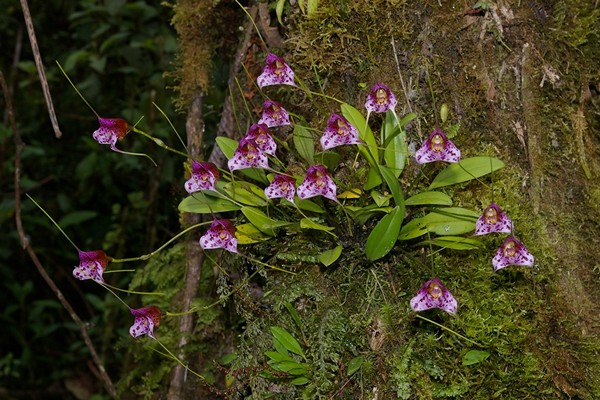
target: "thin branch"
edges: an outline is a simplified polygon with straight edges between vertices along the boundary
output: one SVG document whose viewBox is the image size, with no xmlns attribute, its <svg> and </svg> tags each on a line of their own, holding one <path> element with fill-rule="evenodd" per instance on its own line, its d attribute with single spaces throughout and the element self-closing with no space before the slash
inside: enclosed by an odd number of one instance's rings
<svg viewBox="0 0 600 400">
<path fill-rule="evenodd" d="M 20 0 L 21 6 L 23 13 L 34 57 L 47 107 L 49 115 L 55 134 L 56 138 L 61 138 L 62 134 L 58 122 L 54 108 L 51 95 L 38 45 L 30 12 L 27 0 Z"/>
<path fill-rule="evenodd" d="M 114 386 L 101 361 L 89 336 L 86 325 L 79 317 L 73 308 L 44 268 L 33 249 L 26 233 L 23 227 L 21 212 L 21 153 L 24 146 L 17 128 L 12 102 L 4 76 L 0 70 L 0 85 L 4 94 L 6 107 L 11 128 L 13 132 L 15 143 L 14 185 L 15 197 L 15 221 L 18 234 L 21 245 L 26 251 L 32 260 L 41 276 L 48 285 L 79 328 L 82 337 L 92 357 L 107 391 L 112 398 L 116 398 L 116 392 Z"/>
</svg>

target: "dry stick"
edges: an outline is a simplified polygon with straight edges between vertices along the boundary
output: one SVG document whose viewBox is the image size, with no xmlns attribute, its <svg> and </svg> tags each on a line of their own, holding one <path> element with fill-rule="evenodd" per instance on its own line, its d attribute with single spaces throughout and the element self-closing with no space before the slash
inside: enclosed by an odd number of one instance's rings
<svg viewBox="0 0 600 400">
<path fill-rule="evenodd" d="M 80 318 L 52 279 L 48 274 L 38 258 L 30 243 L 27 235 L 23 227 L 21 215 L 21 189 L 20 185 L 21 157 L 21 153 L 24 146 L 17 127 L 12 104 L 12 100 L 9 94 L 7 85 L 3 74 L 0 70 L 0 85 L 4 94 L 7 112 L 15 141 L 14 188 L 15 190 L 15 221 L 21 245 L 27 252 L 42 277 L 48 285 L 79 328 L 80 332 L 97 368 L 99 374 L 109 394 L 112 398 L 116 398 L 116 392 L 114 386 L 103 365 L 89 336 L 86 325 Z"/>
<path fill-rule="evenodd" d="M 184 312 L 190 309 L 193 299 L 197 296 L 198 284 L 201 274 L 201 270 L 204 259 L 204 255 L 198 243 L 198 233 L 189 234 L 186 249 L 186 263 L 187 261 L 185 284 L 183 291 L 181 308 Z M 186 364 L 184 349 L 189 342 L 193 329 L 193 312 L 181 316 L 179 327 L 179 339 L 177 343 L 177 356 L 183 362 L 178 364 L 174 367 L 167 396 L 168 400 L 178 400 L 185 397 L 183 391 L 185 380 L 186 370 L 182 364 Z M 189 154 L 192 159 L 198 159 L 202 153 L 201 148 L 204 130 L 203 111 L 203 93 L 198 89 L 195 93 L 189 107 L 186 122 L 187 144 Z M 190 226 L 201 222 L 202 215 L 193 213 L 184 213 L 183 220 L 185 225 Z"/>
<path fill-rule="evenodd" d="M 53 104 L 42 60 L 36 38 L 32 20 L 28 5 L 27 0 L 20 0 L 21 6 L 23 13 L 34 57 L 47 107 L 49 115 L 55 134 L 56 138 L 61 138 L 62 134 L 60 130 Z"/>
<path fill-rule="evenodd" d="M 238 48 L 234 61 L 231 67 L 228 82 L 228 87 L 235 87 L 236 83 L 235 78 L 241 69 L 242 61 L 246 54 L 250 44 L 254 31 L 253 26 L 253 22 L 256 18 L 257 14 L 257 6 L 252 6 L 248 11 L 250 17 L 244 29 L 245 33 L 244 37 Z M 235 134 L 232 102 L 233 98 L 228 94 L 225 99 L 221 119 L 218 127 L 217 136 L 231 137 Z M 217 167 L 224 168 L 226 161 L 225 157 L 218 146 L 214 146 L 208 161 L 214 163 Z"/>
</svg>

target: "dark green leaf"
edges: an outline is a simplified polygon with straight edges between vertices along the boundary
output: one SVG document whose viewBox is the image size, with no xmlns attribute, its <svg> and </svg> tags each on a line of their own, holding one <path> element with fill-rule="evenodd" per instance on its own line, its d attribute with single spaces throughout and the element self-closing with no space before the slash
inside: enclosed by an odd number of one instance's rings
<svg viewBox="0 0 600 400">
<path fill-rule="evenodd" d="M 452 163 L 437 175 L 429 187 L 430 190 L 437 188 L 467 181 L 481 177 L 504 167 L 504 163 L 496 158 L 488 157 L 471 157 L 473 158 L 464 159 L 457 163 Z"/>
<path fill-rule="evenodd" d="M 304 355 L 302 350 L 299 344 L 295 338 L 288 332 L 284 329 L 280 327 L 272 326 L 271 330 L 273 337 L 277 340 L 288 350 L 303 357 Z"/>
<path fill-rule="evenodd" d="M 351 376 L 352 375 L 357 371 L 359 370 L 362 365 L 364 360 L 362 356 L 359 356 L 354 358 L 348 363 L 347 370 L 347 376 Z"/>
<path fill-rule="evenodd" d="M 212 196 L 208 196 L 203 192 L 198 192 L 185 198 L 181 201 L 178 207 L 180 211 L 193 213 L 206 214 L 240 210 L 240 206 L 228 200 Z"/>
<path fill-rule="evenodd" d="M 368 237 L 365 247 L 367 258 L 372 261 L 381 258 L 390 252 L 396 242 L 397 241 L 403 219 L 403 213 L 401 210 L 400 206 L 396 206 L 391 213 L 383 217 L 375 227 Z"/>
<path fill-rule="evenodd" d="M 339 245 L 332 249 L 325 251 L 319 255 L 319 261 L 326 266 L 328 266 L 335 262 L 340 256 L 343 249 L 344 248 L 340 245 Z"/>
<path fill-rule="evenodd" d="M 465 366 L 476 364 L 487 359 L 490 355 L 490 353 L 486 351 L 476 350 L 470 350 L 464 356 L 462 361 L 462 365 Z"/>
<path fill-rule="evenodd" d="M 447 195 L 441 192 L 434 191 L 430 191 L 417 194 L 405 200 L 405 205 L 435 205 L 452 206 L 452 199 Z"/>
<path fill-rule="evenodd" d="M 293 140 L 295 147 L 299 154 L 306 162 L 310 164 L 314 164 L 314 140 L 311 133 L 308 128 L 297 123 L 294 128 L 293 135 Z"/>
</svg>

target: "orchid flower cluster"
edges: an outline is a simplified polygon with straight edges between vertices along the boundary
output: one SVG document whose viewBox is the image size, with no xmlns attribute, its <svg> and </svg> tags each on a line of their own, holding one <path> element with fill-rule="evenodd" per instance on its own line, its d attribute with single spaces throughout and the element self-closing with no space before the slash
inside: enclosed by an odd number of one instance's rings
<svg viewBox="0 0 600 400">
<path fill-rule="evenodd" d="M 231 139 L 227 165 L 229 171 L 221 171 L 213 163 L 191 160 L 190 178 L 183 185 L 191 200 L 203 205 L 212 214 L 211 202 L 218 200 L 231 205 L 231 210 L 242 210 L 249 221 L 264 232 L 273 232 L 273 220 L 247 205 L 254 204 L 236 200 L 235 172 L 267 172 L 270 179 L 263 188 L 249 183 L 251 192 L 270 201 L 284 199 L 300 210 L 301 201 L 320 196 L 332 201 L 345 211 L 354 211 L 340 202 L 342 196 L 337 193 L 337 181 L 325 164 L 311 163 L 302 178 L 271 168 L 270 163 L 276 156 L 278 144 L 270 129 L 295 125 L 289 112 L 278 102 L 267 98 L 263 105 L 261 118 L 249 128 L 245 136 L 233 148 Z M 383 83 L 375 83 L 364 102 L 366 119 L 350 106 L 343 104 L 341 114 L 332 113 L 319 140 L 323 152 L 342 146 L 357 146 L 357 150 L 364 155 L 379 182 L 388 184 L 397 205 L 380 223 L 396 225 L 399 231 L 405 212 L 397 174 L 379 163 L 377 143 L 369 135 L 368 121 L 371 113 L 392 114 L 396 131 L 386 139 L 387 143 L 400 138 L 400 143 L 406 146 L 406 139 L 398 135 L 402 132 L 402 124 L 395 111 L 398 101 L 392 91 Z M 493 270 L 497 271 L 510 265 L 533 266 L 534 258 L 513 234 L 513 223 L 497 204 L 492 202 L 477 220 L 475 227 L 475 236 L 497 233 L 510 233 L 492 259 Z M 414 158 L 417 164 L 440 162 L 461 165 L 461 152 L 444 131 L 435 128 L 415 153 Z M 436 308 L 455 314 L 459 303 L 439 279 L 433 277 L 421 287 L 410 301 L 411 308 L 416 312 Z M 231 220 L 215 218 L 198 243 L 204 250 L 219 249 L 241 255 L 238 249 L 239 233 Z M 256 80 L 260 89 L 273 85 L 286 85 L 298 88 L 294 73 L 282 57 L 269 53 L 263 70 Z M 102 251 L 79 251 L 79 265 L 73 269 L 73 276 L 80 280 L 90 279 L 104 286 L 103 273 L 113 259 Z M 100 127 L 91 135 L 99 144 L 108 144 L 112 150 L 121 152 L 115 146 L 132 128 L 125 120 L 98 117 Z M 149 306 L 130 310 L 135 319 L 129 331 L 134 338 L 145 334 L 154 339 L 154 328 L 160 325 L 161 311 L 157 306 Z M 307 217 L 302 220 L 310 229 L 327 230 L 325 226 Z M 390 246 L 380 253 L 384 256 L 393 247 L 399 232 L 396 232 Z M 406 149 L 398 170 L 403 170 L 407 153 Z M 221 180 L 223 176 L 230 177 L 226 183 Z"/>
</svg>

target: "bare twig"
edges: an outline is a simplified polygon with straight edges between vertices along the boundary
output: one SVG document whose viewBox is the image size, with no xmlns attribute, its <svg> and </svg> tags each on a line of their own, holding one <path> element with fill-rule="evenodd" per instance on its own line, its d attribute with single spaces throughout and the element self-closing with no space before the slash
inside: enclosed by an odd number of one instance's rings
<svg viewBox="0 0 600 400">
<path fill-rule="evenodd" d="M 0 85 L 4 94 L 7 112 L 11 128 L 13 132 L 15 143 L 14 185 L 15 197 L 15 222 L 21 245 L 26 251 L 32 260 L 41 276 L 48 285 L 79 328 L 82 337 L 93 359 L 94 363 L 107 391 L 112 398 L 116 398 L 116 392 L 114 386 L 101 361 L 89 336 L 86 325 L 79 317 L 73 308 L 44 268 L 37 256 L 30 243 L 27 235 L 23 227 L 21 215 L 21 190 L 20 186 L 21 154 L 24 145 L 22 141 L 17 127 L 12 104 L 12 100 L 2 71 L 0 71 Z"/>
<path fill-rule="evenodd" d="M 188 238 L 186 256 L 187 265 L 186 270 L 185 285 L 183 291 L 181 308 L 184 312 L 190 309 L 193 300 L 197 295 L 198 284 L 201 274 L 204 255 L 198 243 L 198 234 L 191 233 Z M 201 92 L 197 90 L 189 107 L 186 122 L 187 146 L 191 159 L 198 159 L 201 155 L 201 147 L 204 130 L 203 111 L 202 113 L 203 96 Z M 179 359 L 183 361 L 185 357 L 184 348 L 189 342 L 193 327 L 193 313 L 181 315 L 179 327 L 179 339 L 177 345 Z M 181 364 L 177 364 L 173 370 L 167 398 L 171 400 L 178 400 L 184 398 L 183 391 L 186 370 Z M 183 219 L 186 227 L 201 222 L 202 216 L 199 214 L 185 213 Z"/>
<path fill-rule="evenodd" d="M 46 103 L 49 115 L 55 134 L 56 138 L 60 138 L 62 136 L 54 108 L 50 91 L 46 76 L 45 71 L 36 38 L 32 20 L 28 5 L 27 0 L 20 0 L 21 6 L 23 13 L 34 57 Z"/>
</svg>

